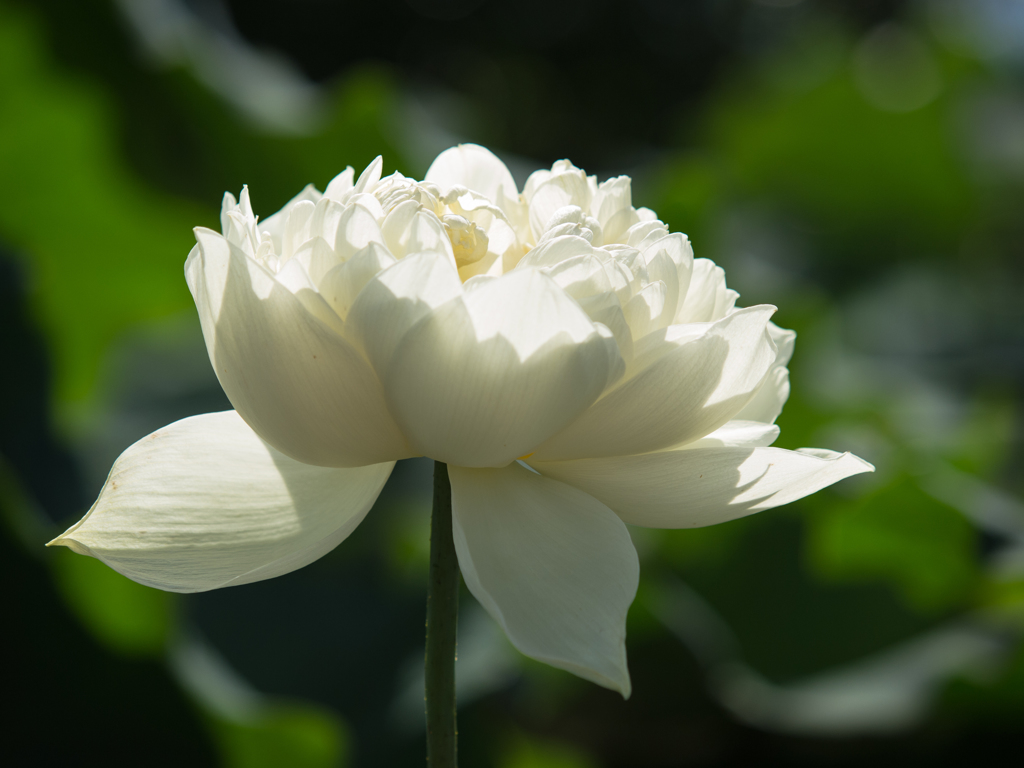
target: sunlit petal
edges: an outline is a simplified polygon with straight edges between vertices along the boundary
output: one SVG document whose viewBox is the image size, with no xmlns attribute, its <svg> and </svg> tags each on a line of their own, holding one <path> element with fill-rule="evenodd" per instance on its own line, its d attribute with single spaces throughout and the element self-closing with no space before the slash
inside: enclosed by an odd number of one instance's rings
<svg viewBox="0 0 1024 768">
<path fill-rule="evenodd" d="M 169 591 L 196 592 L 268 579 L 298 569 L 326 554 L 350 534 L 370 509 L 393 468 L 393 462 L 347 469 L 313 467 L 288 458 L 261 440 L 233 410 L 187 418 L 154 432 L 127 449 L 115 463 L 99 497 L 85 518 L 52 542 L 97 558 L 137 582 Z"/>
<path fill-rule="evenodd" d="M 515 463 L 503 469 L 470 469 L 448 466 L 452 489 L 453 527 L 459 562 L 467 586 L 522 653 L 629 696 L 631 689 L 625 653 L 625 615 L 636 593 L 639 575 L 638 559 L 626 527 L 606 506 L 576 488 L 535 474 Z"/>
</svg>

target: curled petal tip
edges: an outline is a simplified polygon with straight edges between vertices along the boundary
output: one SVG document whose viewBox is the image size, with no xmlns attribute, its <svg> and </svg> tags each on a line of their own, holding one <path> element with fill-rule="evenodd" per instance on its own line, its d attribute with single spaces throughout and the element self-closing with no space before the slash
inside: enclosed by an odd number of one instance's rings
<svg viewBox="0 0 1024 768">
<path fill-rule="evenodd" d="M 861 473 L 872 473 L 876 471 L 876 467 L 871 463 L 860 457 L 850 452 L 847 452 L 843 455 L 861 464 L 863 468 Z"/>
</svg>

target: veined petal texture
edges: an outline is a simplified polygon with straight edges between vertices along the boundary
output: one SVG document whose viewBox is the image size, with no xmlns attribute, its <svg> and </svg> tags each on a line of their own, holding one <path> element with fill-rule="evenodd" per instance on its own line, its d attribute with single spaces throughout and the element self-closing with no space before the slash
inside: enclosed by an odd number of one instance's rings
<svg viewBox="0 0 1024 768">
<path fill-rule="evenodd" d="M 673 326 L 647 337 L 636 351 L 636 365 L 631 374 L 572 423 L 537 449 L 536 458 L 543 461 L 646 453 L 690 442 L 711 433 L 729 421 L 757 393 L 777 353 L 766 326 L 774 308 L 766 305 L 740 310 L 713 324 Z"/>
<path fill-rule="evenodd" d="M 453 531 L 460 565 L 467 586 L 522 653 L 629 696 L 631 690 L 625 652 L 625 616 L 637 590 L 640 566 L 630 536 L 622 522 L 603 504 L 579 490 L 513 464 L 501 469 L 470 469 L 448 466 L 452 489 Z"/>
<path fill-rule="evenodd" d="M 552 280 L 535 270 L 516 270 L 497 279 L 478 278 L 463 291 L 453 270 L 446 266 L 442 255 L 422 254 L 402 260 L 369 283 L 355 302 L 349 316 L 354 337 L 360 338 L 384 386 L 388 406 L 415 451 L 434 459 L 466 467 L 503 466 L 527 453 L 586 409 L 621 372 L 623 364 L 610 330 L 594 323 Z"/>
<path fill-rule="evenodd" d="M 793 451 L 769 447 L 723 446 L 669 451 L 644 455 L 557 462 L 529 462 L 542 474 L 580 488 L 610 507 L 627 523 L 654 528 L 685 528 L 712 525 L 792 502 L 855 474 L 873 471 L 872 465 L 851 454 L 812 449 Z"/>
<path fill-rule="evenodd" d="M 262 441 L 233 410 L 186 418 L 154 432 L 128 448 L 115 463 L 95 505 L 81 521 L 52 542 L 92 556 L 139 583 L 174 592 L 197 592 L 271 578 L 298 569 L 326 554 L 349 535 L 368 513 L 393 468 L 394 462 L 344 469 L 322 468 L 296 462 Z"/>
<path fill-rule="evenodd" d="M 381 386 L 366 358 L 349 341 L 310 312 L 299 298 L 262 267 L 217 233 L 197 228 L 198 245 L 186 263 L 186 276 L 196 304 L 210 358 L 221 385 L 237 411 L 258 434 L 292 459 L 320 466 L 359 466 L 410 457 L 409 447 L 387 410 Z M 309 298 L 333 313 L 321 296 L 313 294 Z"/>
<path fill-rule="evenodd" d="M 739 419 L 772 423 L 778 418 L 790 394 L 789 372 L 787 366 L 793 354 L 796 336 L 794 331 L 780 328 L 773 323 L 768 323 L 768 330 L 778 349 L 775 361 L 764 383 L 753 398 L 735 417 Z"/>
</svg>

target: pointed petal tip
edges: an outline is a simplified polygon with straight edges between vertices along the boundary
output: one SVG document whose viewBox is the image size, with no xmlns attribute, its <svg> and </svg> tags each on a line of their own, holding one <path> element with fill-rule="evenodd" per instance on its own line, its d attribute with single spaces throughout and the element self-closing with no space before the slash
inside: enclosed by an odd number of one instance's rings
<svg viewBox="0 0 1024 768">
<path fill-rule="evenodd" d="M 134 444 L 119 457 L 96 503 L 85 517 L 46 545 L 67 547 L 75 553 L 94 557 L 128 578 L 143 585 L 173 592 L 198 592 L 270 578 L 296 570 L 326 554 L 349 535 L 368 513 L 393 467 L 394 462 L 345 469 L 319 468 L 290 460 L 264 443 L 234 411 L 190 417 L 163 428 Z M 215 520 L 207 513 L 217 509 Z"/>
<path fill-rule="evenodd" d="M 586 667 L 565 664 L 564 661 L 547 662 L 558 668 L 564 669 L 580 677 L 621 695 L 625 701 L 632 696 L 632 685 L 626 659 L 625 641 L 623 640 L 621 651 L 621 659 L 615 663 L 614 671 L 605 666 L 603 670 L 592 667 Z"/>
<path fill-rule="evenodd" d="M 198 244 L 202 245 L 203 239 L 216 238 L 223 238 L 223 234 L 204 226 L 197 226 L 192 229 Z"/>
<path fill-rule="evenodd" d="M 609 674 L 610 670 L 601 675 L 601 679 L 590 678 L 596 683 L 610 690 L 620 694 L 624 700 L 629 700 L 632 694 L 632 684 L 627 662 L 627 656 L 625 644 L 625 637 L 620 648 L 621 657 L 616 664 L 614 673 Z"/>
<path fill-rule="evenodd" d="M 876 472 L 875 466 L 869 462 L 849 451 L 840 453 L 826 449 L 804 447 L 799 449 L 795 452 L 814 457 L 822 460 L 842 464 L 848 473 L 843 477 L 848 477 L 858 474 Z"/>
<path fill-rule="evenodd" d="M 625 679 L 615 690 L 620 693 L 624 700 L 629 700 L 632 694 L 631 681 L 627 672 Z"/>
<path fill-rule="evenodd" d="M 68 532 L 65 532 L 44 545 L 47 547 L 54 547 L 61 546 L 67 548 L 76 554 L 95 557 L 92 551 L 87 546 L 76 540 L 69 537 Z"/>
</svg>

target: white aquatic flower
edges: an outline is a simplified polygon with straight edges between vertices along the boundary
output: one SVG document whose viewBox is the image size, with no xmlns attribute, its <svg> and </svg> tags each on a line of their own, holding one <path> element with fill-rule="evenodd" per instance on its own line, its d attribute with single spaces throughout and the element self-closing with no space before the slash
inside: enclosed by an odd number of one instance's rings
<svg viewBox="0 0 1024 768">
<path fill-rule="evenodd" d="M 356 180 L 350 167 L 321 193 L 310 186 L 265 222 L 254 216 L 247 191 L 224 199 L 221 234 L 200 227 L 185 269 L 215 372 L 236 410 L 190 417 L 159 430 L 124 451 L 88 515 L 54 542 L 96 557 L 139 583 L 173 591 L 194 592 L 257 581 L 292 571 L 319 558 L 347 537 L 369 511 L 397 460 L 421 455 L 447 463 L 452 489 L 454 541 L 466 585 L 523 653 L 629 695 L 624 622 L 638 585 L 638 560 L 625 523 L 662 529 L 712 525 L 793 501 L 872 466 L 852 455 L 816 449 L 793 451 L 770 447 L 780 431 L 774 424 L 789 393 L 787 365 L 796 335 L 769 322 L 774 306 L 737 307 L 722 270 L 706 258 L 694 260 L 686 235 L 670 232 L 651 210 L 634 208 L 627 176 L 599 183 L 564 160 L 531 176 L 521 194 L 504 164 L 482 146 L 464 145 L 442 152 L 420 183 L 395 174 L 382 180 L 379 157 Z"/>
</svg>

